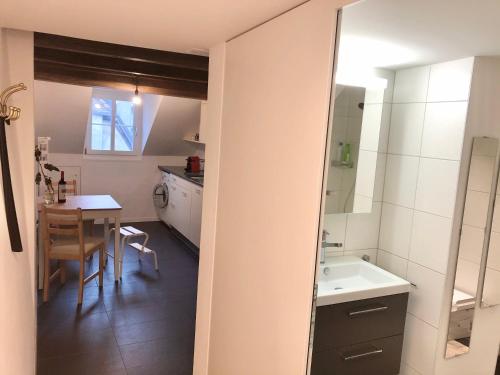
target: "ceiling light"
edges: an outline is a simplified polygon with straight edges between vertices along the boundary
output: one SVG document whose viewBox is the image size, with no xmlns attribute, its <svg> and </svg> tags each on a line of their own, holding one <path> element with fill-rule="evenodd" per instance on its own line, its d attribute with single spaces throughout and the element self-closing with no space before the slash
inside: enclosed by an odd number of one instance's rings
<svg viewBox="0 0 500 375">
<path fill-rule="evenodd" d="M 133 100 L 132 100 L 135 105 L 140 105 L 142 102 L 142 100 L 140 96 L 139 95 L 138 86 L 136 82 L 136 87 L 134 95 Z"/>
</svg>

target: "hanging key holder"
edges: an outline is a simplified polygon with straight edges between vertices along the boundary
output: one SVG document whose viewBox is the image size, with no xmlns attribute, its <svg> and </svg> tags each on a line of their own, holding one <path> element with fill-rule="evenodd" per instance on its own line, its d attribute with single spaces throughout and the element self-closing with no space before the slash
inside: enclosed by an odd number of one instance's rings
<svg viewBox="0 0 500 375">
<path fill-rule="evenodd" d="M 9 125 L 20 117 L 21 109 L 13 106 L 7 106 L 7 102 L 12 95 L 19 91 L 25 90 L 28 88 L 22 83 L 8 87 L 0 95 L 0 160 L 2 171 L 2 176 L 4 203 L 5 207 L 7 224 L 12 252 L 22 252 L 22 245 L 15 204 L 11 178 L 6 135 L 6 125 Z"/>
</svg>

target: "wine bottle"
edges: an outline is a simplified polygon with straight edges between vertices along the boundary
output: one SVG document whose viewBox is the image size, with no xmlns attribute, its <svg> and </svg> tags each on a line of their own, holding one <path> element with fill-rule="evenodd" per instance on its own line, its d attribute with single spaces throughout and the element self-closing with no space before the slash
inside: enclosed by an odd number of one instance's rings
<svg viewBox="0 0 500 375">
<path fill-rule="evenodd" d="M 61 171 L 61 176 L 60 180 L 58 184 L 58 203 L 65 203 L 66 201 L 66 182 L 64 179 L 64 171 Z"/>
</svg>

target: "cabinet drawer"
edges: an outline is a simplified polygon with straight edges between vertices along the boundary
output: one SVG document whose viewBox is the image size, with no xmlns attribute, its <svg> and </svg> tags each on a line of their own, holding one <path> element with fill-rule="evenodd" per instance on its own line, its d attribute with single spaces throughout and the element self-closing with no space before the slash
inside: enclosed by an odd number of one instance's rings
<svg viewBox="0 0 500 375">
<path fill-rule="evenodd" d="M 318 307 L 316 311 L 314 342 L 313 351 L 317 352 L 376 339 L 403 334 L 405 322 L 408 297 L 408 293 L 393 295 L 338 304 Z"/>
<path fill-rule="evenodd" d="M 399 373 L 403 339 L 403 335 L 399 335 L 355 345 L 342 347 L 317 353 L 313 353 L 311 367 L 311 375 L 383 375 L 395 375 Z"/>
</svg>

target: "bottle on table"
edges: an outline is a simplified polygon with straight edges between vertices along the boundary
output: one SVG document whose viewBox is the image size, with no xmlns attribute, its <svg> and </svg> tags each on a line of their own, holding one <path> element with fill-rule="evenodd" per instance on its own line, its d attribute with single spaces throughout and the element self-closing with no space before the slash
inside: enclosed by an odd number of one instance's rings
<svg viewBox="0 0 500 375">
<path fill-rule="evenodd" d="M 60 180 L 58 184 L 58 203 L 65 203 L 66 201 L 66 182 L 64 179 L 64 171 L 61 171 L 61 176 Z"/>
</svg>

